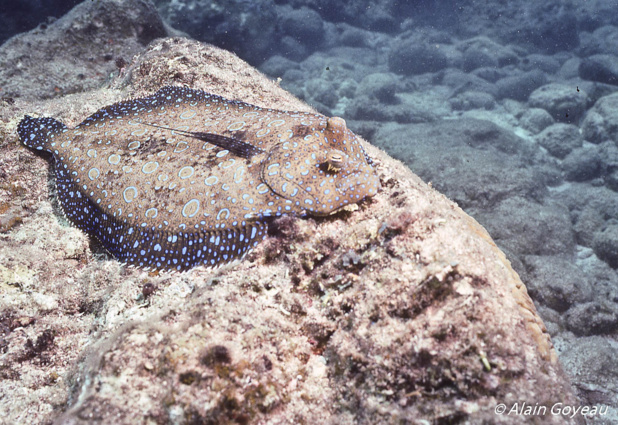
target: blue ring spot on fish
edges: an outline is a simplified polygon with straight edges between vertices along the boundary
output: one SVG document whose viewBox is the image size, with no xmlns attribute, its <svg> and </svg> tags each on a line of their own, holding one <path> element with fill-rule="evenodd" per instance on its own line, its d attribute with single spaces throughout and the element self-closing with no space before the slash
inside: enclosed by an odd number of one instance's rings
<svg viewBox="0 0 618 425">
<path fill-rule="evenodd" d="M 196 116 L 197 112 L 194 110 L 189 110 L 184 112 L 179 115 L 179 118 L 183 120 L 190 119 Z"/>
<path fill-rule="evenodd" d="M 264 194 L 269 192 L 270 190 L 268 186 L 266 184 L 262 183 L 257 186 L 257 192 L 260 194 Z"/>
<path fill-rule="evenodd" d="M 276 119 L 278 120 L 274 120 L 267 124 L 268 127 L 278 127 L 284 125 L 286 121 L 282 119 Z"/>
<path fill-rule="evenodd" d="M 93 167 L 88 172 L 88 176 L 90 180 L 94 180 L 98 178 L 100 174 L 100 173 L 98 169 Z"/>
<path fill-rule="evenodd" d="M 200 204 L 199 200 L 196 199 L 192 199 L 183 206 L 182 213 L 183 217 L 187 218 L 191 218 L 195 216 L 199 210 Z"/>
<path fill-rule="evenodd" d="M 226 208 L 222 208 L 218 213 L 216 219 L 219 220 L 223 219 L 224 220 L 229 218 L 230 214 L 230 213 L 229 209 Z"/>
<path fill-rule="evenodd" d="M 217 158 L 221 158 L 227 155 L 230 152 L 227 150 L 221 150 L 223 151 L 219 151 L 216 155 Z"/>
<path fill-rule="evenodd" d="M 225 161 L 220 163 L 219 165 L 222 169 L 226 169 L 231 167 L 235 164 L 236 160 L 234 158 L 230 158 Z"/>
<path fill-rule="evenodd" d="M 218 181 L 218 177 L 216 176 L 209 176 L 209 177 L 205 179 L 205 185 L 210 186 L 216 185 Z"/>
<path fill-rule="evenodd" d="M 179 178 L 182 179 L 186 179 L 192 176 L 194 176 L 193 175 L 195 171 L 193 167 L 191 166 L 186 166 L 182 168 L 181 168 L 179 172 L 178 173 Z"/>
<path fill-rule="evenodd" d="M 188 143 L 184 141 L 179 141 L 181 142 L 178 142 L 173 152 L 176 153 L 181 153 L 185 151 L 189 148 L 189 144 Z"/>
<path fill-rule="evenodd" d="M 159 163 L 156 161 L 150 161 L 146 163 L 145 163 L 142 168 L 142 172 L 145 174 L 150 174 L 154 172 L 159 167 Z"/>
<path fill-rule="evenodd" d="M 155 207 L 151 208 L 150 207 L 147 211 L 146 209 L 145 215 L 147 218 L 154 219 L 158 215 L 158 211 L 157 208 L 153 208 Z"/>
<path fill-rule="evenodd" d="M 236 131 L 240 130 L 245 126 L 245 122 L 243 121 L 239 121 L 231 124 L 227 127 L 227 130 L 232 131 Z"/>
<path fill-rule="evenodd" d="M 233 176 L 233 178 L 234 182 L 238 184 L 242 182 L 247 169 L 244 165 L 240 165 L 236 170 Z"/>
<path fill-rule="evenodd" d="M 137 197 L 138 193 L 138 191 L 136 187 L 132 186 L 126 188 L 123 192 L 123 198 L 126 203 L 130 203 L 131 202 Z"/>
<path fill-rule="evenodd" d="M 109 164 L 113 165 L 117 165 L 120 161 L 121 159 L 120 155 L 116 154 L 111 154 L 108 158 L 108 160 Z"/>
<path fill-rule="evenodd" d="M 255 135 L 256 135 L 257 138 L 260 138 L 265 136 L 269 134 L 270 133 L 270 129 L 269 128 L 265 128 L 257 131 Z"/>
<path fill-rule="evenodd" d="M 140 137 L 146 134 L 148 130 L 144 128 L 140 128 L 142 129 L 137 129 L 133 131 L 130 133 L 132 137 L 133 136 Z M 131 149 L 130 145 L 129 144 L 129 149 Z"/>
</svg>

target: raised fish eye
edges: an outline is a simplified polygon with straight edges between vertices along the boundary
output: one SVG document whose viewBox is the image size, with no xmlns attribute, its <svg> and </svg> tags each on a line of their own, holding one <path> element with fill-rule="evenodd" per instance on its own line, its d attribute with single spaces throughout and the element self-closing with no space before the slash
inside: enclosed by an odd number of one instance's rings
<svg viewBox="0 0 618 425">
<path fill-rule="evenodd" d="M 330 172 L 338 172 L 342 168 L 343 162 L 343 152 L 336 150 L 330 150 L 327 154 L 326 160 L 327 170 Z"/>
</svg>

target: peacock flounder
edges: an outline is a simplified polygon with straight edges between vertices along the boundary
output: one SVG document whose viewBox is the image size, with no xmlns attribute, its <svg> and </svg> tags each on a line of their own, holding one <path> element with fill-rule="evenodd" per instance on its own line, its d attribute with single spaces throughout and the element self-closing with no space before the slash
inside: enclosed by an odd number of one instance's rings
<svg viewBox="0 0 618 425">
<path fill-rule="evenodd" d="M 379 180 L 359 141 L 340 118 L 329 118 L 316 114 L 266 109 L 184 87 L 165 87 L 149 97 L 124 101 L 101 109 L 73 129 L 54 119 L 25 117 L 17 127 L 22 143 L 31 148 L 51 152 L 54 159 L 59 201 L 68 219 L 85 232 L 97 238 L 112 255 L 128 264 L 151 269 L 185 270 L 198 265 L 218 265 L 241 257 L 265 237 L 268 217 L 318 215 L 325 215 L 376 194 L 380 187 Z"/>
</svg>

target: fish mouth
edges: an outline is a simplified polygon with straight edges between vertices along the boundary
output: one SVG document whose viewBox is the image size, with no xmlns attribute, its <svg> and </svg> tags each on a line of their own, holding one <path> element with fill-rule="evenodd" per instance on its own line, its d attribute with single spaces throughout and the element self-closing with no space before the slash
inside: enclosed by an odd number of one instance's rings
<svg viewBox="0 0 618 425">
<path fill-rule="evenodd" d="M 374 196 L 381 187 L 380 181 L 373 168 L 369 165 L 365 165 L 348 174 L 337 183 L 337 190 L 339 194 L 349 200 L 349 203 L 355 203 L 365 198 Z"/>
</svg>

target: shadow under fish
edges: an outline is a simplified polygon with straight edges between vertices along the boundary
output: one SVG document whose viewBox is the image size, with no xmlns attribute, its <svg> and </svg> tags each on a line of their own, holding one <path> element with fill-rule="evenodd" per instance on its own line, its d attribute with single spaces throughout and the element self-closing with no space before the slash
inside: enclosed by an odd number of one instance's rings
<svg viewBox="0 0 618 425">
<path fill-rule="evenodd" d="M 120 102 L 100 109 L 72 130 L 56 119 L 25 116 L 17 127 L 21 142 L 31 149 L 50 152 L 53 156 L 59 201 L 68 219 L 79 228 L 97 239 L 118 260 L 141 268 L 183 271 L 199 265 L 214 266 L 241 258 L 265 237 L 268 217 L 283 216 L 328 215 L 344 207 L 376 194 L 380 187 L 379 179 L 360 143 L 341 118 L 330 118 L 317 114 L 267 109 L 188 88 L 168 86 L 147 97 Z"/>
</svg>

